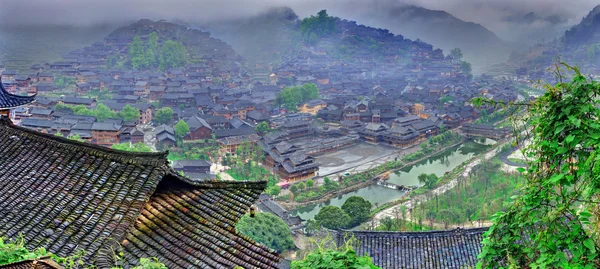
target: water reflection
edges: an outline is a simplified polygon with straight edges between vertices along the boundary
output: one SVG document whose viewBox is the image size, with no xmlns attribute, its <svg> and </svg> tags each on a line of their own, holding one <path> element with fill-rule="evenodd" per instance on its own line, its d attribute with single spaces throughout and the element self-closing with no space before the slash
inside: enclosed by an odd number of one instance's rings
<svg viewBox="0 0 600 269">
<path fill-rule="evenodd" d="M 390 175 L 389 183 L 411 186 L 414 185 L 420 185 L 417 178 L 420 173 L 434 173 L 438 176 L 441 176 L 475 155 L 486 151 L 495 141 L 486 138 L 476 141 L 468 141 L 461 145 L 450 148 L 449 149 L 409 167 Z M 405 193 L 400 191 L 390 189 L 376 185 L 372 185 L 353 192 L 342 195 L 320 204 L 303 207 L 291 213 L 297 215 L 304 219 L 313 219 L 320 209 L 325 206 L 332 205 L 341 207 L 346 200 L 352 196 L 360 196 L 374 204 L 376 203 L 380 205 L 400 198 Z"/>
</svg>

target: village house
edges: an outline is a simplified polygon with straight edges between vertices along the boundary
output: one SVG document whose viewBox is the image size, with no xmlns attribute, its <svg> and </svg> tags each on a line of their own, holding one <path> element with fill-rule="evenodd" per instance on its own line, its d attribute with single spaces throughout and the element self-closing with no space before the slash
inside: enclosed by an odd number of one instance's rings
<svg viewBox="0 0 600 269">
<path fill-rule="evenodd" d="M 193 116 L 184 121 L 189 125 L 190 131 L 184 138 L 184 140 L 200 140 L 207 139 L 212 137 L 213 129 L 208 122 L 204 119 L 197 116 Z"/>
<path fill-rule="evenodd" d="M 174 130 L 172 127 L 165 125 L 160 125 L 162 126 L 158 126 L 155 130 L 156 138 L 158 144 L 165 147 L 172 147 L 176 145 L 176 139 Z"/>
<path fill-rule="evenodd" d="M 96 122 L 91 125 L 92 135 L 92 143 L 104 146 L 109 147 L 120 142 L 119 135 L 120 135 L 121 125 L 117 124 L 109 123 L 104 123 Z"/>
</svg>

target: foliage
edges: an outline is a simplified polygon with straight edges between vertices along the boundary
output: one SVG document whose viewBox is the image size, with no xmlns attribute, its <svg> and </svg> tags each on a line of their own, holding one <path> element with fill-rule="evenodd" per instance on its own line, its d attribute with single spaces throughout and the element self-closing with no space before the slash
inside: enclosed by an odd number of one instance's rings
<svg viewBox="0 0 600 269">
<path fill-rule="evenodd" d="M 184 136 L 188 134 L 190 130 L 189 126 L 185 121 L 181 119 L 176 125 L 175 123 L 174 130 L 175 134 L 179 139 L 183 139 Z"/>
<path fill-rule="evenodd" d="M 162 46 L 161 53 L 159 59 L 159 69 L 162 70 L 181 67 L 185 65 L 187 61 L 187 53 L 186 49 L 181 42 L 170 40 L 166 40 Z"/>
<path fill-rule="evenodd" d="M 188 62 L 188 54 L 186 49 L 181 42 L 167 39 L 159 49 L 158 36 L 156 32 L 151 32 L 146 42 L 142 42 L 139 36 L 135 36 L 132 42 L 129 44 L 128 57 L 131 61 L 131 65 L 134 69 L 138 69 L 158 68 L 163 71 L 167 69 L 182 67 Z M 114 62 L 113 58 L 110 63 Z"/>
<path fill-rule="evenodd" d="M 462 73 L 467 74 L 471 74 L 472 68 L 471 64 L 470 63 L 465 61 L 461 61 L 460 64 L 460 68 L 462 72 Z"/>
<path fill-rule="evenodd" d="M 107 119 L 117 119 L 121 117 L 105 105 L 99 102 L 93 110 L 89 109 L 83 105 L 72 105 L 64 104 L 58 103 L 60 104 L 55 105 L 54 110 L 59 111 L 71 111 L 76 115 L 95 116 L 98 122 L 102 122 Z"/>
<path fill-rule="evenodd" d="M 370 202 L 359 196 L 352 196 L 347 199 L 344 203 L 341 208 L 345 212 L 350 216 L 350 220 L 349 225 L 351 227 L 358 225 L 364 221 L 369 218 L 370 211 L 372 206 Z"/>
<path fill-rule="evenodd" d="M 321 208 L 319 212 L 315 217 L 315 220 L 319 222 L 323 227 L 330 229 L 339 229 L 348 227 L 351 219 L 349 215 L 345 211 L 338 207 L 334 206 L 326 206 Z"/>
<path fill-rule="evenodd" d="M 300 33 L 303 43 L 314 45 L 321 38 L 336 32 L 336 18 L 328 16 L 326 10 L 322 10 L 315 16 L 313 15 L 302 20 L 300 26 Z"/>
<path fill-rule="evenodd" d="M 85 142 L 85 140 L 81 138 L 82 137 L 78 134 L 74 135 L 70 135 L 66 137 L 69 139 L 74 140 L 80 142 Z"/>
<path fill-rule="evenodd" d="M 174 112 L 173 111 L 170 107 L 164 107 L 157 110 L 155 115 L 153 119 L 158 124 L 165 124 L 169 122 L 173 117 Z"/>
<path fill-rule="evenodd" d="M 309 220 L 306 221 L 305 232 L 309 236 L 315 233 L 320 230 L 321 230 L 321 225 L 317 221 L 309 219 Z"/>
<path fill-rule="evenodd" d="M 278 105 L 282 105 L 289 111 L 293 111 L 297 110 L 297 106 L 302 103 L 311 100 L 315 99 L 319 97 L 319 90 L 314 83 L 308 83 L 301 86 L 286 87 L 280 92 L 277 95 L 275 102 Z"/>
<path fill-rule="evenodd" d="M 428 221 L 431 226 L 434 223 L 442 223 L 445 225 L 455 224 L 459 225 L 467 222 L 482 221 L 491 219 L 493 213 L 500 211 L 505 209 L 510 201 L 511 196 L 518 194 L 518 186 L 523 182 L 523 178 L 517 174 L 508 174 L 501 170 L 502 162 L 497 159 L 493 160 L 485 161 L 473 167 L 468 177 L 459 177 L 457 186 L 448 191 L 438 195 L 425 202 L 420 203 L 413 211 L 413 218 L 419 222 Z"/>
<path fill-rule="evenodd" d="M 140 265 L 134 267 L 131 269 L 167 269 L 167 267 L 163 264 L 156 258 L 152 257 L 154 258 L 140 258 Z"/>
<path fill-rule="evenodd" d="M 281 252 L 295 248 L 290 229 L 284 221 L 278 217 L 269 213 L 257 212 L 254 218 L 247 215 L 244 215 L 237 224 L 235 228 L 237 232 L 244 234 L 256 241 L 264 244 L 268 247 L 273 249 L 281 253 Z"/>
<path fill-rule="evenodd" d="M 459 61 L 462 60 L 463 56 L 463 54 L 460 48 L 455 48 L 450 50 L 450 55 L 455 61 Z"/>
<path fill-rule="evenodd" d="M 59 89 L 63 89 L 68 88 L 77 84 L 75 78 L 68 76 L 57 75 L 54 80 L 54 85 L 58 87 Z"/>
<path fill-rule="evenodd" d="M 419 183 L 424 184 L 426 188 L 431 189 L 433 189 L 437 183 L 439 179 L 438 179 L 437 175 L 433 174 L 434 173 L 429 174 L 421 173 L 418 177 Z"/>
<path fill-rule="evenodd" d="M 29 252 L 25 247 L 25 241 L 22 235 L 14 240 L 10 241 L 5 241 L 5 239 L 0 237 L 0 265 L 12 263 L 24 260 L 33 259 L 50 254 L 43 248 L 36 248 L 33 252 Z"/>
<path fill-rule="evenodd" d="M 140 117 L 140 113 L 139 109 L 133 108 L 131 105 L 127 104 L 123 109 L 123 110 L 118 113 L 118 116 L 125 121 L 135 121 L 139 119 Z"/>
<path fill-rule="evenodd" d="M 7 241 L 3 238 L 0 238 L 0 266 L 21 261 L 36 259 L 48 256 L 59 264 L 67 268 L 96 268 L 93 266 L 87 266 L 81 258 L 85 252 L 83 251 L 79 251 L 74 255 L 70 257 L 59 257 L 51 253 L 40 247 L 31 252 L 25 247 L 24 235 L 19 235 L 17 238 L 11 241 Z M 157 258 L 140 258 L 140 264 L 132 269 L 166 269 L 167 267 L 163 264 L 159 262 Z M 110 269 L 124 269 L 119 266 L 115 266 Z M 121 257 L 116 257 L 114 258 L 121 259 Z"/>
<path fill-rule="evenodd" d="M 505 212 L 498 213 L 491 228 L 486 232 L 478 268 L 496 268 L 502 266 L 525 268 L 600 268 L 599 249 L 597 239 L 598 196 L 600 192 L 600 157 L 598 147 L 600 141 L 599 106 L 600 83 L 592 80 L 588 80 L 575 68 L 564 64 L 568 70 L 574 71 L 572 82 L 564 82 L 563 72 L 557 67 L 555 73 L 559 82 L 555 85 L 546 85 L 546 93 L 528 105 L 533 127 L 531 144 L 525 148 L 525 156 L 532 160 L 525 173 L 527 181 L 521 192 Z"/>
<path fill-rule="evenodd" d="M 317 244 L 317 248 L 312 252 L 306 255 L 302 260 L 292 261 L 291 266 L 292 269 L 336 269 L 340 268 L 357 269 L 375 269 L 380 268 L 373 264 L 372 259 L 368 256 L 358 256 L 352 246 L 357 240 L 353 238 L 349 238 L 343 246 L 336 247 L 330 235 L 321 242 Z"/>
<path fill-rule="evenodd" d="M 130 143 L 124 143 L 114 144 L 112 145 L 112 149 L 134 152 L 152 152 L 152 150 L 149 146 L 144 143 L 140 142 L 134 144 Z"/>
<path fill-rule="evenodd" d="M 258 123 L 255 128 L 258 133 L 263 134 L 267 133 L 272 130 L 269 126 L 269 124 L 268 123 L 263 121 L 263 122 Z"/>
<path fill-rule="evenodd" d="M 272 186 L 268 187 L 267 187 L 265 191 L 268 194 L 272 196 L 276 196 L 280 194 L 281 192 L 281 187 L 277 185 Z"/>
</svg>

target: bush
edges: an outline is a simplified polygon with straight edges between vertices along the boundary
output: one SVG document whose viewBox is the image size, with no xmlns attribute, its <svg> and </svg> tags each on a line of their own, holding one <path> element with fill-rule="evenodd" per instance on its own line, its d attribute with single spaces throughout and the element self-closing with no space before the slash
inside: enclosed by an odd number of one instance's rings
<svg viewBox="0 0 600 269">
<path fill-rule="evenodd" d="M 262 243 L 271 248 L 281 253 L 286 250 L 294 249 L 295 247 L 294 243 L 292 239 L 291 232 L 287 225 L 283 220 L 276 216 L 268 213 L 258 212 L 254 218 L 247 215 L 243 216 L 235 227 L 237 232 L 244 234 L 256 241 Z"/>
</svg>

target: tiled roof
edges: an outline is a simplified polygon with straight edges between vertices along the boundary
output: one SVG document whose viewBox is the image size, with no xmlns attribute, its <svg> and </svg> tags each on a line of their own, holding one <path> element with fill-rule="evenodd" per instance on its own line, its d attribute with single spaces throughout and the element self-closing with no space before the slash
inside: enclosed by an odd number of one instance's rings
<svg viewBox="0 0 600 269">
<path fill-rule="evenodd" d="M 112 251 L 122 246 L 127 268 L 138 263 L 140 257 L 156 257 L 170 268 L 232 268 L 238 265 L 247 268 L 276 268 L 279 258 L 275 252 L 235 232 L 235 224 L 264 190 L 266 182 L 253 182 L 202 180 L 193 180 L 180 176 L 169 167 L 165 153 L 137 153 L 123 152 L 40 133 L 13 125 L 8 119 L 2 118 L 0 124 L 0 237 L 13 238 L 21 233 L 25 235 L 28 248 L 44 247 L 49 251 L 64 257 L 71 256 L 80 249 L 85 250 L 84 261 L 100 268 L 108 268 L 114 264 Z"/>
<path fill-rule="evenodd" d="M 11 94 L 5 90 L 0 76 L 0 109 L 7 109 L 16 107 L 24 105 L 30 103 L 34 101 L 36 95 L 28 96 L 22 96 Z"/>
<path fill-rule="evenodd" d="M 352 234 L 357 240 L 353 246 L 359 255 L 367 254 L 372 257 L 374 265 L 387 269 L 404 268 L 417 268 L 421 269 L 436 268 L 456 269 L 465 268 L 475 268 L 477 261 L 477 256 L 480 252 L 483 234 L 488 228 L 475 228 L 471 229 L 460 229 L 444 231 L 416 232 L 383 232 L 365 231 L 343 232 L 333 231 L 337 245 L 343 244 Z"/>
</svg>

